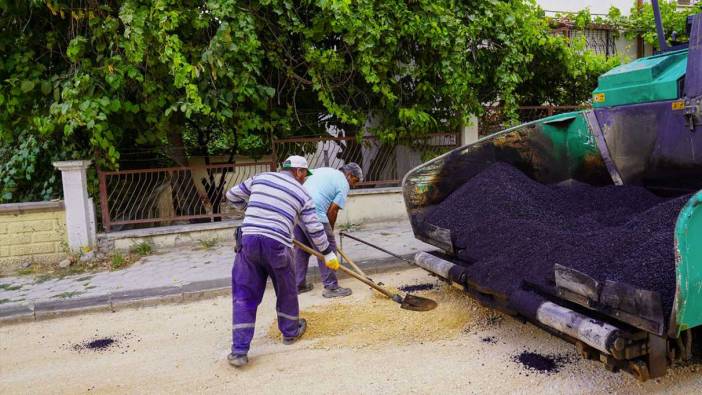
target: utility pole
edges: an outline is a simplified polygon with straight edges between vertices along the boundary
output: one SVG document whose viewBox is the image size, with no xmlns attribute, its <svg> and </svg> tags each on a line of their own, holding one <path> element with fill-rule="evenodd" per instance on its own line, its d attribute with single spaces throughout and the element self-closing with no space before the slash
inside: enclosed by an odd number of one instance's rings
<svg viewBox="0 0 702 395">
<path fill-rule="evenodd" d="M 637 50 L 637 58 L 640 58 L 644 56 L 645 47 L 644 46 L 644 42 L 641 34 L 639 33 L 636 38 Z M 643 7 L 643 0 L 637 0 L 636 2 L 636 6 L 638 11 L 641 12 Z"/>
</svg>

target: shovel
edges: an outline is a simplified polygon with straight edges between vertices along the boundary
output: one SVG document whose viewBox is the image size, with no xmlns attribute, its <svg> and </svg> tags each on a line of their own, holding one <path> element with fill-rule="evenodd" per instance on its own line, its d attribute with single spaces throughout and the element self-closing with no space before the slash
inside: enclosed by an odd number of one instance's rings
<svg viewBox="0 0 702 395">
<path fill-rule="evenodd" d="M 348 275 L 362 282 L 399 304 L 402 309 L 417 311 L 428 311 L 437 307 L 437 303 L 433 300 L 408 294 L 403 297 L 388 290 L 378 285 L 374 282 L 366 277 L 362 276 L 342 265 L 340 265 L 339 270 Z M 293 240 L 294 244 L 300 249 L 323 260 L 324 256 L 306 245 L 296 240 Z M 340 253 L 344 254 L 339 250 Z"/>
<path fill-rule="evenodd" d="M 356 263 L 352 260 L 339 248 L 337 248 L 337 251 L 344 261 L 348 262 L 351 266 L 356 272 L 357 273 L 369 280 L 374 282 L 375 281 L 364 272 L 362 271 L 360 267 L 356 265 Z M 384 285 L 382 282 L 378 282 L 377 285 L 381 286 Z"/>
</svg>

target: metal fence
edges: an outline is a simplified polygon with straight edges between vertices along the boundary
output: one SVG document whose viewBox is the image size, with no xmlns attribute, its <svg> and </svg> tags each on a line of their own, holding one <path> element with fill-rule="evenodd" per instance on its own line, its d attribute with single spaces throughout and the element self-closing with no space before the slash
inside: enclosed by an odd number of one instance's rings
<svg viewBox="0 0 702 395">
<path fill-rule="evenodd" d="M 586 48 L 596 53 L 607 57 L 616 56 L 617 54 L 617 50 L 614 31 L 610 29 L 586 29 L 581 34 L 586 38 Z M 575 39 L 579 34 L 571 29 L 568 34 L 571 40 Z"/>
<path fill-rule="evenodd" d="M 273 151 L 279 163 L 290 155 L 300 155 L 306 157 L 311 168 L 326 167 L 340 168 L 344 164 L 350 162 L 358 163 L 364 171 L 364 180 L 358 187 L 373 187 L 399 185 L 403 176 L 412 168 L 426 161 L 460 145 L 459 135 L 455 133 L 439 133 L 420 138 L 384 142 L 372 136 L 360 137 L 300 137 L 275 140 Z"/>
<path fill-rule="evenodd" d="M 432 134 L 422 138 L 383 142 L 373 137 L 303 137 L 275 140 L 272 149 L 273 155 L 270 161 L 200 166 L 156 168 L 116 171 L 98 171 L 101 225 L 106 232 L 131 228 L 172 225 L 181 223 L 208 222 L 236 216 L 225 202 L 225 193 L 231 187 L 258 173 L 274 170 L 287 156 L 295 154 L 306 156 L 312 169 L 325 166 L 337 168 L 348 162 L 355 162 L 363 167 L 365 179 L 359 186 L 364 188 L 399 185 L 403 176 L 412 168 L 459 145 L 459 137 L 456 133 Z"/>
<path fill-rule="evenodd" d="M 218 220 L 231 214 L 224 203 L 224 194 L 228 188 L 258 173 L 271 170 L 276 165 L 271 162 L 244 163 L 186 167 L 177 167 L 116 171 L 98 171 L 101 220 L 104 231 L 120 230 L 126 227 L 161 226 L 184 222 L 209 222 Z"/>
<path fill-rule="evenodd" d="M 586 49 L 607 57 L 616 56 L 617 52 L 616 40 L 620 33 L 610 26 L 601 24 L 591 24 L 585 29 L 579 29 L 574 26 L 572 22 L 568 21 L 560 21 L 557 28 L 551 30 L 552 34 L 561 34 L 567 37 L 571 43 L 581 37 L 585 37 Z"/>
<path fill-rule="evenodd" d="M 557 114 L 585 109 L 590 107 L 582 105 L 569 105 L 565 106 L 522 106 L 517 109 L 517 123 L 524 123 L 529 122 Z M 479 136 L 485 136 L 503 130 L 513 125 L 513 121 L 506 117 L 500 106 L 486 106 L 483 114 L 479 120 Z"/>
<path fill-rule="evenodd" d="M 267 161 L 182 167 L 173 167 L 115 171 L 98 171 L 101 225 L 106 232 L 131 228 L 169 225 L 196 222 L 210 222 L 232 217 L 236 214 L 225 204 L 225 192 L 234 185 L 258 173 L 275 170 L 286 157 L 293 154 L 305 156 L 312 168 L 325 167 L 338 168 L 349 162 L 357 162 L 364 171 L 364 181 L 358 187 L 367 188 L 399 185 L 403 176 L 414 167 L 461 145 L 459 133 L 439 133 L 417 138 L 408 138 L 391 141 L 382 141 L 372 136 L 360 137 L 298 137 L 274 140 L 271 148 L 272 156 Z M 485 135 L 507 128 L 512 121 L 507 119 L 499 107 L 487 107 L 479 123 L 480 135 Z M 533 106 L 518 108 L 519 122 L 526 122 L 564 112 L 582 109 L 582 106 Z"/>
</svg>

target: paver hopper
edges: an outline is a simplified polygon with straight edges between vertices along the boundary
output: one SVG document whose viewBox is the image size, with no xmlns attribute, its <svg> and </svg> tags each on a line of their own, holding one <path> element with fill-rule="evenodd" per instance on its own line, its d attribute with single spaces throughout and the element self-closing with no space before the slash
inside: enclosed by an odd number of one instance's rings
<svg viewBox="0 0 702 395">
<path fill-rule="evenodd" d="M 614 69 L 600 77 L 598 87 L 593 94 L 593 109 L 554 116 L 505 130 L 449 152 L 414 169 L 403 179 L 403 194 L 415 236 L 443 250 L 441 254 L 418 253 L 416 263 L 464 290 L 483 304 L 529 321 L 573 343 L 583 357 L 601 360 L 608 369 L 628 371 L 643 380 L 664 375 L 668 366 L 679 360 L 689 360 L 702 351 L 702 190 L 702 114 L 702 13 L 689 18 L 690 46 L 666 48 L 660 53 Z M 499 291 L 489 282 L 477 281 L 469 263 L 458 259 L 451 231 L 426 221 L 428 213 L 472 178 L 496 162 L 509 163 L 540 184 L 555 184 L 572 180 L 593 185 L 640 185 L 661 196 L 693 194 L 678 214 L 670 249 L 674 251 L 675 293 L 670 306 L 663 305 L 658 290 L 640 288 L 623 281 L 613 281 L 574 269 L 565 264 L 554 265 L 552 285 L 537 287 L 522 286 L 509 294 Z"/>
</svg>

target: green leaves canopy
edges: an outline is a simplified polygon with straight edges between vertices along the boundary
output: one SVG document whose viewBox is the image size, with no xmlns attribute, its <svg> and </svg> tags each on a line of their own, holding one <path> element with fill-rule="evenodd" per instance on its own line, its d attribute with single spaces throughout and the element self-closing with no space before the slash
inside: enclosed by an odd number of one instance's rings
<svg viewBox="0 0 702 395">
<path fill-rule="evenodd" d="M 94 158 L 102 168 L 117 168 L 121 152 L 140 146 L 169 151 L 174 144 L 186 150 L 171 157 L 180 164 L 193 145 L 214 152 L 261 153 L 273 136 L 318 133 L 333 125 L 353 134 L 370 125 L 372 132 L 384 139 L 456 129 L 471 114 L 480 113 L 482 103 L 499 101 L 512 110 L 523 97 L 540 100 L 523 85 L 541 72 L 533 67 L 536 57 L 561 55 L 567 43 L 549 35 L 547 23 L 532 0 L 462 2 L 449 0 L 319 1 L 265 0 L 253 1 L 134 0 L 90 2 L 74 0 L 0 1 L 0 200 L 46 199 L 58 193 L 50 162 L 57 159 Z"/>
<path fill-rule="evenodd" d="M 679 7 L 678 2 L 673 0 L 668 1 L 664 0 L 660 0 L 659 4 L 663 26 L 667 42 L 674 45 L 683 42 L 687 42 L 688 38 L 686 34 L 686 22 L 688 16 L 702 12 L 702 2 L 688 7 Z M 626 37 L 633 38 L 640 34 L 645 42 L 658 49 L 658 40 L 655 25 L 652 3 L 646 2 L 641 9 L 632 8 L 630 17 L 613 17 L 610 15 L 609 19 L 618 25 L 626 31 Z M 676 36 L 673 43 L 673 32 Z"/>
</svg>

